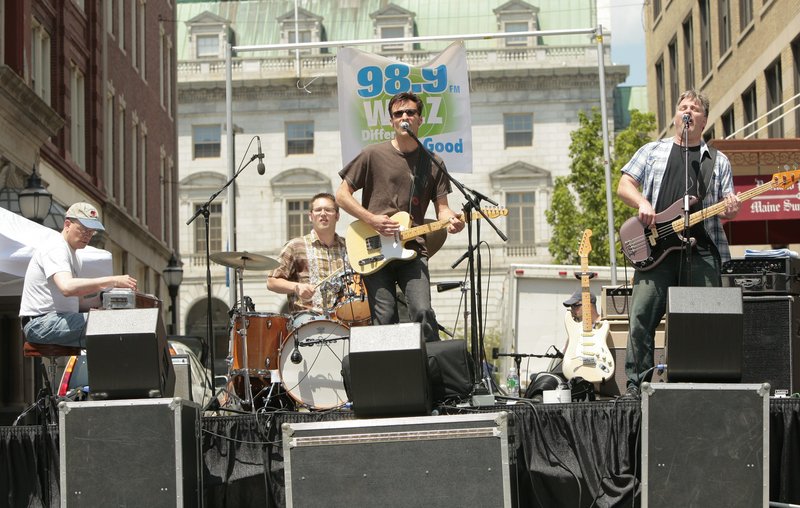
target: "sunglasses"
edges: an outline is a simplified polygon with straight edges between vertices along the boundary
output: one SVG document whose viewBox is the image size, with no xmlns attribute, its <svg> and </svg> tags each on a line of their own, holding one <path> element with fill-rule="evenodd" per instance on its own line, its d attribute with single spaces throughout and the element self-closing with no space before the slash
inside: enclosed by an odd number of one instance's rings
<svg viewBox="0 0 800 508">
<path fill-rule="evenodd" d="M 407 109 L 403 110 L 397 110 L 393 112 L 392 113 L 392 117 L 396 119 L 402 118 L 403 114 L 404 114 L 408 116 L 410 118 L 416 116 L 419 112 L 415 109 Z"/>
</svg>

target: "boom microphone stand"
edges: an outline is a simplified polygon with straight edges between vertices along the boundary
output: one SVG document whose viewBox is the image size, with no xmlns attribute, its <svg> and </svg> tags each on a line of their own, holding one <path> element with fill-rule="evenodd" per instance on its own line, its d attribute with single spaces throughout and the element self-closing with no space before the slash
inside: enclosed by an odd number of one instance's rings
<svg viewBox="0 0 800 508">
<path fill-rule="evenodd" d="M 486 395 L 491 393 L 491 384 L 485 384 L 482 374 L 483 331 L 479 325 L 480 303 L 480 266 L 478 266 L 478 275 L 476 279 L 474 252 L 480 244 L 480 228 L 476 227 L 477 237 L 473 244 L 471 215 L 473 210 L 477 211 L 491 226 L 503 241 L 507 241 L 507 237 L 490 219 L 480 207 L 479 200 L 485 200 L 497 206 L 497 204 L 486 196 L 465 186 L 451 175 L 445 168 L 421 142 L 411 129 L 409 123 L 404 121 L 400 125 L 417 144 L 420 148 L 449 180 L 460 190 L 467 202 L 463 208 L 468 234 L 468 250 L 451 267 L 455 268 L 464 258 L 468 259 L 468 268 L 470 285 L 473 289 L 470 300 L 471 324 L 471 339 L 470 346 L 474 364 L 473 395 Z M 478 259 L 480 264 L 480 253 L 478 253 Z"/>
<path fill-rule="evenodd" d="M 205 251 L 207 302 L 207 319 L 206 340 L 203 346 L 203 356 L 202 361 L 206 368 L 210 369 L 212 380 L 212 384 L 216 389 L 215 348 L 215 338 L 213 334 L 212 297 L 210 263 L 210 243 L 209 206 L 219 194 L 229 186 L 247 166 L 256 159 L 263 160 L 263 155 L 259 149 L 258 153 L 253 155 L 244 165 L 240 165 L 240 167 L 232 177 L 202 205 L 198 209 L 191 218 L 187 220 L 186 225 L 190 225 L 198 216 L 202 214 L 204 218 L 205 238 Z M 263 162 L 258 162 L 259 173 L 263 173 Z M 215 396 L 209 403 L 209 407 L 217 400 Z M 257 136 L 250 140 L 249 147 Z"/>
<path fill-rule="evenodd" d="M 692 122 L 691 114 L 685 112 L 682 117 L 682 140 L 683 144 L 682 151 L 684 155 L 685 186 L 684 189 L 683 214 L 683 233 L 681 238 L 685 255 L 684 255 L 687 265 L 687 280 L 691 281 L 691 273 L 692 269 L 691 260 L 691 249 L 696 241 L 691 237 L 690 222 L 690 215 L 691 197 L 689 193 L 689 159 L 688 130 L 689 126 Z M 697 182 L 697 187 L 699 192 L 699 182 Z M 698 174 L 695 180 L 701 176 Z M 680 280 L 678 285 L 681 285 Z"/>
</svg>

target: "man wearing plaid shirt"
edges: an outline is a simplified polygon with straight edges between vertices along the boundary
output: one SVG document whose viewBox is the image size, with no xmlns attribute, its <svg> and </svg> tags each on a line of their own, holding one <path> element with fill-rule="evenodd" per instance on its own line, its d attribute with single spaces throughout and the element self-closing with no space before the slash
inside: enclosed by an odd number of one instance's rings
<svg viewBox="0 0 800 508">
<path fill-rule="evenodd" d="M 667 290 L 671 286 L 721 286 L 720 265 L 731 257 L 720 218 L 733 219 L 738 212 L 740 203 L 734 191 L 730 161 L 725 155 L 707 146 L 702 137 L 703 130 L 706 125 L 709 107 L 709 98 L 695 90 L 687 90 L 679 96 L 673 120 L 675 136 L 649 143 L 640 148 L 623 168 L 617 192 L 622 201 L 638 210 L 638 218 L 644 228 L 656 224 L 656 215 L 677 201 L 683 201 L 685 194 L 698 197 L 697 203 L 690 207 L 690 212 L 698 211 L 721 201 L 725 201 L 725 212 L 698 223 L 690 228 L 689 235 L 692 239 L 690 249 L 679 249 L 669 252 L 646 271 L 638 271 L 634 274 L 632 300 L 629 315 L 630 327 L 626 354 L 627 398 L 639 398 L 639 384 L 651 378 L 654 365 L 654 333 L 666 311 Z"/>
</svg>

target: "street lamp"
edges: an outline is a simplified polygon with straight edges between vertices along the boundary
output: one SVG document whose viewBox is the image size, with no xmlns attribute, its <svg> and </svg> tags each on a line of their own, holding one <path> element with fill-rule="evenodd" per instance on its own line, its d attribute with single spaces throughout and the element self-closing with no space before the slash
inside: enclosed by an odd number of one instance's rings
<svg viewBox="0 0 800 508">
<path fill-rule="evenodd" d="M 49 213 L 52 201 L 52 194 L 43 187 L 40 177 L 36 172 L 35 164 L 32 169 L 32 173 L 27 180 L 26 187 L 20 192 L 18 197 L 21 214 L 26 218 L 41 224 Z"/>
<path fill-rule="evenodd" d="M 177 320 L 176 298 L 178 293 L 178 290 L 183 278 L 183 274 L 182 263 L 178 261 L 174 252 L 173 252 L 167 266 L 162 273 L 170 294 L 171 304 L 170 310 L 171 316 L 171 334 L 176 335 L 178 331 Z"/>
</svg>

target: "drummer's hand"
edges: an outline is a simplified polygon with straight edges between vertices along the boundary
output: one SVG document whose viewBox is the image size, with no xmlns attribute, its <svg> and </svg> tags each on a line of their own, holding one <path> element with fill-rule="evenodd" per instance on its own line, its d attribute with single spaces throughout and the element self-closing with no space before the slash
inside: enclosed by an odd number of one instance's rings
<svg viewBox="0 0 800 508">
<path fill-rule="evenodd" d="M 296 285 L 295 292 L 300 299 L 307 301 L 311 300 L 316 290 L 315 286 L 311 284 L 303 283 L 297 283 Z"/>
</svg>

